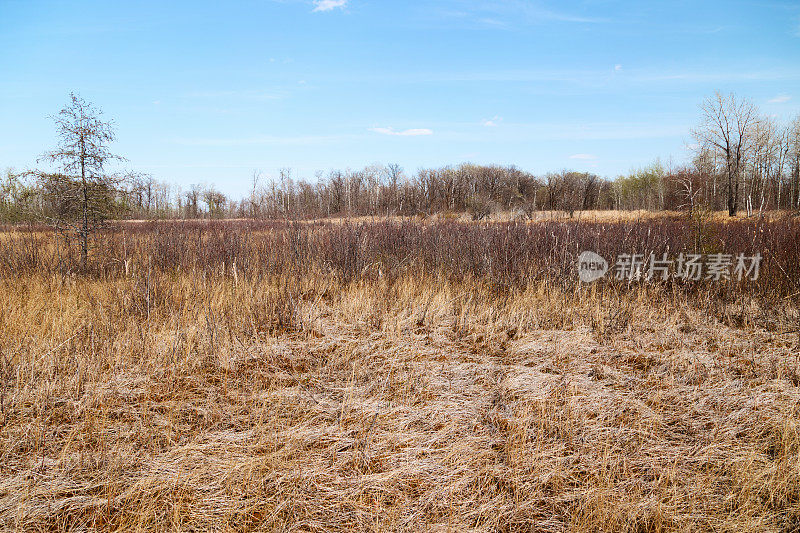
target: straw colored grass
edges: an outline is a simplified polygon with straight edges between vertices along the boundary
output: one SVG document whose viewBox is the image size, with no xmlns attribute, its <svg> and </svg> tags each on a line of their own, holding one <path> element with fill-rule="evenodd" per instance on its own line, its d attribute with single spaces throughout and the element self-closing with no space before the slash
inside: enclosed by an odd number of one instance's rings
<svg viewBox="0 0 800 533">
<path fill-rule="evenodd" d="M 105 280 L 32 273 L 0 279 L 0 527 L 7 530 L 382 531 L 797 531 L 800 526 L 800 371 L 796 333 L 788 329 L 724 325 L 694 300 L 648 288 L 612 295 L 587 287 L 566 290 L 543 281 L 502 296 L 476 280 L 457 281 L 407 274 L 391 282 L 382 278 L 345 283 L 316 274 L 287 289 L 288 278 L 251 279 L 198 272 L 140 273 Z"/>
</svg>

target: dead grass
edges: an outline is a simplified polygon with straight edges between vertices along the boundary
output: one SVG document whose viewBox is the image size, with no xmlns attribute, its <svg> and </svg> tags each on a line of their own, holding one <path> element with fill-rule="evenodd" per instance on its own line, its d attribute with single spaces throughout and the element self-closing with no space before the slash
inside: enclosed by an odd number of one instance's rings
<svg viewBox="0 0 800 533">
<path fill-rule="evenodd" d="M 800 371 L 794 307 L 783 308 L 785 319 L 765 328 L 763 319 L 736 323 L 726 318 L 747 306 L 747 316 L 764 311 L 758 300 L 733 301 L 711 314 L 704 299 L 651 286 L 624 292 L 561 285 L 545 278 L 503 293 L 481 280 L 405 271 L 396 277 L 366 275 L 349 282 L 320 271 L 300 277 L 287 273 L 259 276 L 204 269 L 149 270 L 131 267 L 126 275 L 87 277 L 30 272 L 0 277 L 0 528 L 24 531 L 55 530 L 529 531 L 797 531 L 800 526 Z"/>
</svg>

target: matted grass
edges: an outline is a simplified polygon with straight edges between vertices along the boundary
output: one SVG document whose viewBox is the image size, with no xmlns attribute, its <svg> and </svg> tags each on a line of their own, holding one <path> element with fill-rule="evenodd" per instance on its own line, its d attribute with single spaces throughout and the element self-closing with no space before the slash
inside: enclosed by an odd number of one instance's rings
<svg viewBox="0 0 800 533">
<path fill-rule="evenodd" d="M 485 226 L 439 228 L 440 233 L 395 232 L 380 226 L 321 226 L 304 233 L 277 227 L 238 241 L 229 233 L 194 235 L 191 231 L 158 233 L 151 226 L 124 236 L 115 234 L 105 265 L 86 275 L 74 274 L 45 233 L 36 237 L 41 255 L 27 260 L 6 250 L 0 292 L 0 527 L 12 530 L 103 530 L 484 531 L 796 531 L 800 525 L 800 370 L 796 308 L 793 295 L 726 285 L 725 294 L 709 283 L 689 290 L 671 285 L 578 285 L 557 269 L 552 249 L 534 249 L 548 260 L 515 270 L 499 269 L 498 255 L 482 268 L 467 268 L 481 253 L 453 243 L 489 234 Z M 494 238 L 486 243 L 497 255 L 516 241 Z M 429 242 L 441 242 L 449 253 L 435 254 Z"/>
</svg>

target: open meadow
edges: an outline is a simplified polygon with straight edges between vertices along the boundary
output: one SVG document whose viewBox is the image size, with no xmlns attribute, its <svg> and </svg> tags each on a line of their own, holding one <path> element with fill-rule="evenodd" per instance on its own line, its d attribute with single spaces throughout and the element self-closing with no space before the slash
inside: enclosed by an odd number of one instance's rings
<svg viewBox="0 0 800 533">
<path fill-rule="evenodd" d="M 797 531 L 800 527 L 800 293 L 800 220 L 789 217 L 727 221 L 662 216 L 635 220 L 492 222 L 393 220 L 325 222 L 149 222 L 124 224 L 94 236 L 89 272 L 79 272 L 77 251 L 49 229 L 7 227 L 0 241 L 0 527 L 6 530 L 368 531 Z M 586 249 L 607 257 L 622 253 L 760 253 L 765 257 L 758 280 L 601 280 L 590 285 L 578 282 L 576 256 Z"/>
<path fill-rule="evenodd" d="M 0 532 L 583 533 L 800 533 L 800 0 L 674 1 L 498 0 L 169 0 L 0 0 Z"/>
</svg>

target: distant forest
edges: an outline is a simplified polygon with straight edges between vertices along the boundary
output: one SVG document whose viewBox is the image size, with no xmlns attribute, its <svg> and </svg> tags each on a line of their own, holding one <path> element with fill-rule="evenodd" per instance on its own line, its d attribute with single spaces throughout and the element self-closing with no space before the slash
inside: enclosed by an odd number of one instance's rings
<svg viewBox="0 0 800 533">
<path fill-rule="evenodd" d="M 117 219 L 274 218 L 314 218 L 340 216 L 431 215 L 437 213 L 468 213 L 478 220 L 500 211 L 529 218 L 542 209 L 573 213 L 583 210 L 726 210 L 732 215 L 742 211 L 751 214 L 773 209 L 800 210 L 800 117 L 781 125 L 773 118 L 761 116 L 751 102 L 719 93 L 703 101 L 701 123 L 692 133 L 695 140 L 692 162 L 679 167 L 666 166 L 658 161 L 611 180 L 592 173 L 565 170 L 538 176 L 511 166 L 463 164 L 408 173 L 397 165 L 374 165 L 362 169 L 319 173 L 312 179 L 297 178 L 288 168 L 269 180 L 254 171 L 249 195 L 233 200 L 211 185 L 192 185 L 187 191 L 139 172 L 116 177 L 113 185 L 91 194 L 105 196 L 105 204 Z M 81 180 L 65 174 L 48 174 L 7 171 L 0 184 L 0 222 L 11 223 L 63 216 L 65 191 Z"/>
</svg>

